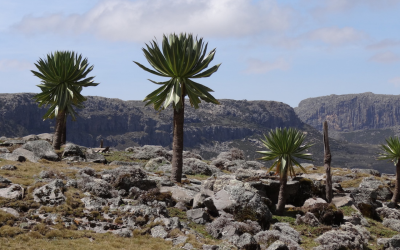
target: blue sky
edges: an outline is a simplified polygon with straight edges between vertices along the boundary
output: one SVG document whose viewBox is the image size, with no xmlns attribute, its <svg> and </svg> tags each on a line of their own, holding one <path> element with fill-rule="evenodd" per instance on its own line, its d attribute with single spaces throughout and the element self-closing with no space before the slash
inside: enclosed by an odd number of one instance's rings
<svg viewBox="0 0 400 250">
<path fill-rule="evenodd" d="M 72 50 L 82 54 L 94 67 L 92 74 L 100 85 L 86 88 L 84 94 L 131 100 L 141 100 L 158 86 L 146 80 L 163 80 L 142 70 L 134 64 L 133 60 L 147 64 L 141 50 L 145 43 L 156 37 L 160 41 L 163 33 L 186 32 L 203 37 L 209 44 L 209 49 L 218 48 L 213 64 L 222 63 L 220 69 L 213 76 L 198 81 L 213 89 L 215 98 L 280 101 L 296 107 L 300 101 L 306 98 L 326 95 L 370 92 L 382 94 L 400 94 L 400 0 L 226 0 L 84 0 L 55 1 L 41 0 L 0 0 L 0 93 L 37 92 L 39 82 L 30 71 L 38 59 L 55 50 Z"/>
</svg>

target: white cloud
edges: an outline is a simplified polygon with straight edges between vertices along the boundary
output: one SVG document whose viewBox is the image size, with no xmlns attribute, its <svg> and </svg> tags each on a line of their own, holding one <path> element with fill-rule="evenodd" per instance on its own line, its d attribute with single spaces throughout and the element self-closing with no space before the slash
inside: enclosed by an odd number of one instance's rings
<svg viewBox="0 0 400 250">
<path fill-rule="evenodd" d="M 378 53 L 372 56 L 369 60 L 372 61 L 382 63 L 391 63 L 395 62 L 400 61 L 400 56 L 397 55 L 392 52 L 389 51 L 387 52 Z"/>
<path fill-rule="evenodd" d="M 349 27 L 340 28 L 334 27 L 324 27 L 326 28 L 321 28 L 313 31 L 307 34 L 306 36 L 310 39 L 314 40 L 318 40 L 330 45 L 341 45 L 355 42 L 363 39 L 366 35 L 362 32 L 358 31 L 353 28 Z"/>
<path fill-rule="evenodd" d="M 251 58 L 247 60 L 248 65 L 245 71 L 246 73 L 255 74 L 261 74 L 276 70 L 287 70 L 290 68 L 290 64 L 283 58 L 279 58 L 272 62 L 259 60 L 260 59 Z"/>
<path fill-rule="evenodd" d="M 387 48 L 400 46 L 400 40 L 386 39 L 385 39 L 373 44 L 372 44 L 366 47 L 369 49 L 385 49 Z"/>
<path fill-rule="evenodd" d="M 124 0 L 104 0 L 97 4 L 94 8 L 83 14 L 66 15 L 60 14 L 45 15 L 40 17 L 26 16 L 12 28 L 26 34 L 36 34 L 49 33 L 66 35 L 88 33 L 92 34 L 103 39 L 117 41 L 147 41 L 164 33 L 178 32 L 188 32 L 202 36 L 225 37 L 239 37 L 258 34 L 262 32 L 287 30 L 291 25 L 292 15 L 292 9 L 279 6 L 275 0 L 262 0 L 255 2 L 247 0 L 219 0 L 215 1 L 203 0 L 138 0 L 134 1 Z"/>
<path fill-rule="evenodd" d="M 30 70 L 34 68 L 34 64 L 26 61 L 15 60 L 11 59 L 4 59 L 0 60 L 0 71 L 13 71 L 11 70 L 21 71 Z"/>
<path fill-rule="evenodd" d="M 400 85 L 400 77 L 397 77 L 390 79 L 388 82 L 392 84 L 396 87 L 399 87 Z"/>
<path fill-rule="evenodd" d="M 319 0 L 313 0 L 317 3 L 318 7 L 315 8 L 314 13 L 318 15 L 322 15 L 326 14 L 330 12 L 341 12 L 351 10 L 357 7 L 362 6 L 366 6 L 375 10 L 380 9 L 385 9 L 390 8 L 394 6 L 400 2 L 400 0 L 378 0 L 380 1 L 374 0 L 327 0 L 323 1 Z M 304 1 L 310 1 L 306 0 Z"/>
</svg>

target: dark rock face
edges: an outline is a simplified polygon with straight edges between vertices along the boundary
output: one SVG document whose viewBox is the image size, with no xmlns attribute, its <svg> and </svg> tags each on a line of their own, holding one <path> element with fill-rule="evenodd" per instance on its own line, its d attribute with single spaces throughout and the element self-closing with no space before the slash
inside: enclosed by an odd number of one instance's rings
<svg viewBox="0 0 400 250">
<path fill-rule="evenodd" d="M 300 119 L 304 122 L 322 131 L 322 123 L 327 120 L 331 129 L 338 131 L 350 131 L 368 129 L 377 129 L 391 127 L 400 125 L 400 95 L 382 95 L 370 93 L 363 93 L 361 94 L 339 95 L 333 95 L 306 99 L 300 102 L 298 107 L 295 110 Z"/>
<path fill-rule="evenodd" d="M 151 107 L 144 107 L 144 103 L 140 101 L 124 101 L 116 99 L 89 96 L 84 109 L 79 111 L 79 117 L 77 122 L 68 122 L 67 140 L 72 141 L 78 145 L 97 146 L 102 138 L 106 145 L 114 146 L 123 145 L 123 147 L 139 145 L 156 145 L 169 146 L 172 141 L 172 110 L 167 109 L 159 113 Z M 290 126 L 301 127 L 302 123 L 291 107 L 283 103 L 268 101 L 247 101 L 221 100 L 221 105 L 203 103 L 198 110 L 188 107 L 185 111 L 185 146 L 192 147 L 204 142 L 213 141 L 223 141 L 241 138 L 252 135 L 261 129 Z M 46 111 L 46 108 L 39 108 L 32 98 L 34 94 L 24 93 L 20 94 L 0 94 L 0 133 L 9 136 L 24 136 L 28 134 L 38 134 L 52 131 L 54 120 L 42 121 L 42 117 Z M 244 121 L 247 126 L 242 126 Z M 120 135 L 124 135 L 122 140 Z"/>
</svg>

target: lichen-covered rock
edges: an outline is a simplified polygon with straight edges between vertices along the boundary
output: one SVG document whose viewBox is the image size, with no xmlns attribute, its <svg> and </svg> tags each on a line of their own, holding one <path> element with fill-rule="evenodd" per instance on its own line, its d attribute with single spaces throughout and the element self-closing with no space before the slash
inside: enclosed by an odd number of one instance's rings
<svg viewBox="0 0 400 250">
<path fill-rule="evenodd" d="M 188 219 L 193 221 L 196 223 L 200 224 L 204 224 L 210 220 L 210 218 L 208 214 L 205 210 L 204 208 L 196 208 L 198 209 L 193 209 L 189 210 L 186 212 L 187 216 Z"/>
<path fill-rule="evenodd" d="M 320 198 L 310 198 L 308 199 L 304 202 L 304 203 L 303 207 L 305 208 L 313 206 L 316 204 L 320 204 L 321 203 L 323 204 L 328 203 L 326 201 Z"/>
<path fill-rule="evenodd" d="M 81 147 L 72 143 L 67 143 L 65 146 L 62 156 L 64 159 L 64 157 L 73 156 L 78 156 L 82 157 L 85 156 L 85 155 L 81 149 Z"/>
<path fill-rule="evenodd" d="M 104 198 L 109 198 L 112 196 L 111 193 L 112 189 L 113 191 L 113 187 L 106 181 L 101 179 L 95 178 L 83 173 L 77 181 L 78 188 L 86 192 L 89 192 L 97 196 Z"/>
<path fill-rule="evenodd" d="M 287 247 L 285 243 L 279 240 L 276 241 L 267 248 L 266 250 L 289 250 L 289 248 Z"/>
<path fill-rule="evenodd" d="M 108 205 L 108 204 L 107 200 L 99 197 L 85 197 L 81 199 L 81 200 L 85 206 L 86 209 L 90 211 L 96 210 L 97 211 L 101 211 L 102 208 Z"/>
<path fill-rule="evenodd" d="M 162 157 L 160 156 L 164 157 L 167 156 L 167 151 L 161 146 L 146 145 L 142 147 L 134 147 L 133 149 L 129 149 L 130 152 L 133 152 L 132 157 L 134 159 L 139 159 L 148 160 L 153 158 Z"/>
<path fill-rule="evenodd" d="M 160 171 L 160 169 L 159 168 L 164 165 L 170 165 L 171 163 L 164 157 L 155 157 L 157 158 L 150 159 L 146 164 L 144 168 L 148 171 L 154 171 L 152 172 Z"/>
<path fill-rule="evenodd" d="M 154 180 L 148 179 L 145 171 L 138 166 L 123 166 L 110 170 L 103 171 L 103 175 L 109 174 L 108 180 L 115 188 L 119 189 L 123 189 L 129 191 L 132 187 L 136 187 L 142 190 L 149 190 L 157 187 L 157 182 Z"/>
<path fill-rule="evenodd" d="M 352 167 L 351 172 L 356 173 L 360 173 L 369 174 L 377 177 L 381 177 L 381 176 L 380 172 L 374 169 L 365 169 L 353 168 Z"/>
<path fill-rule="evenodd" d="M 370 238 L 370 233 L 366 229 L 361 226 L 356 226 L 350 223 L 346 223 L 343 225 L 341 225 L 340 230 L 331 230 L 323 234 L 314 240 L 321 245 L 313 249 L 316 250 L 324 250 L 355 249 L 365 249 L 368 245 L 368 241 Z"/>
<path fill-rule="evenodd" d="M 63 180 L 57 179 L 48 184 L 34 190 L 33 195 L 34 201 L 42 204 L 50 206 L 59 205 L 65 202 L 66 198 L 63 193 L 64 185 L 62 181 Z"/>
<path fill-rule="evenodd" d="M 382 182 L 383 181 L 378 180 L 374 177 L 367 177 L 363 179 L 359 186 L 361 188 L 367 188 L 374 189 L 377 195 L 377 199 L 379 200 L 383 200 L 385 201 L 392 198 L 393 194 L 389 187 Z"/>
<path fill-rule="evenodd" d="M 52 161 L 56 161 L 60 159 L 59 158 L 58 156 L 55 152 L 52 146 L 49 142 L 42 140 L 38 140 L 36 141 L 30 141 L 21 146 L 22 149 L 25 149 L 33 153 L 34 157 L 35 158 L 30 161 L 36 161 L 40 159 L 44 159 Z"/>
<path fill-rule="evenodd" d="M 400 220 L 396 219 L 384 219 L 382 224 L 386 227 L 391 228 L 393 230 L 400 232 Z"/>
<path fill-rule="evenodd" d="M 168 236 L 168 232 L 165 230 L 163 226 L 156 226 L 151 229 L 151 233 L 152 237 L 156 238 L 160 238 L 164 239 Z"/>
<path fill-rule="evenodd" d="M 93 151 L 92 149 L 87 149 L 85 153 L 85 157 L 87 162 L 99 163 L 103 163 L 105 164 L 107 162 L 104 156 L 104 155 L 101 154 Z"/>
<path fill-rule="evenodd" d="M 235 215 L 236 220 L 240 221 L 249 220 L 257 221 L 263 228 L 268 228 L 270 220 L 272 219 L 272 215 L 267 205 L 263 202 L 263 198 L 260 196 L 258 191 L 250 185 L 250 183 L 237 180 L 232 176 L 223 175 L 218 177 L 212 184 L 205 183 L 204 188 L 211 187 L 215 193 L 212 197 L 215 206 L 218 210 L 233 214 Z"/>
<path fill-rule="evenodd" d="M 198 159 L 194 158 L 185 158 L 187 159 L 183 159 L 183 173 L 189 175 L 205 175 L 210 176 L 212 175 L 212 171 L 209 167 L 209 165 L 202 161 Z"/>
<path fill-rule="evenodd" d="M 361 187 L 363 188 L 355 188 L 351 190 L 350 196 L 354 201 L 355 206 L 359 209 L 362 214 L 363 215 L 367 217 L 373 218 L 377 217 L 376 209 L 382 205 L 377 202 L 377 194 L 375 190 L 371 188 L 367 188 Z"/>
<path fill-rule="evenodd" d="M 299 214 L 296 215 L 296 222 L 295 220 L 296 225 L 305 224 L 314 227 L 316 227 L 320 225 L 320 223 L 316 217 L 315 216 L 315 215 L 309 212 L 308 212 L 303 216 L 302 216 Z"/>
<path fill-rule="evenodd" d="M 345 216 L 344 219 L 345 222 L 348 222 L 354 225 L 360 225 L 365 227 L 369 227 L 370 226 L 367 220 L 359 213 L 352 213 L 352 215 L 350 216 Z"/>
<path fill-rule="evenodd" d="M 260 248 L 259 244 L 257 242 L 251 234 L 247 233 L 244 233 L 238 237 L 233 237 L 227 240 L 232 243 L 240 249 L 249 250 L 259 250 Z"/>
<path fill-rule="evenodd" d="M 400 249 L 400 235 L 396 235 L 391 238 L 378 238 L 377 241 L 377 245 L 383 246 L 382 247 L 382 249 L 385 250 L 396 250 Z"/>
<path fill-rule="evenodd" d="M 24 189 L 21 185 L 15 184 L 11 184 L 11 185 L 5 188 L 0 188 L 0 197 L 6 198 L 9 199 L 22 199 L 24 195 Z"/>
<path fill-rule="evenodd" d="M 0 168 L 2 170 L 17 170 L 17 167 L 13 165 L 5 165 Z"/>
<path fill-rule="evenodd" d="M 233 220 L 233 218 L 229 218 L 222 216 L 217 218 L 209 224 L 208 224 L 206 228 L 207 232 L 215 238 L 219 238 L 226 239 L 234 235 L 240 235 L 247 232 L 253 235 L 261 231 L 261 226 L 257 222 L 249 220 L 242 222 L 238 222 Z"/>
<path fill-rule="evenodd" d="M 0 177 L 0 188 L 4 188 L 9 186 L 9 184 L 10 186 L 12 182 L 6 178 L 5 178 L 1 176 Z"/>
<path fill-rule="evenodd" d="M 377 208 L 376 211 L 380 217 L 384 218 L 385 219 L 393 219 L 400 220 L 400 211 L 397 209 L 386 207 L 379 207 L 381 208 Z"/>
<path fill-rule="evenodd" d="M 301 241 L 300 234 L 287 223 L 277 223 L 273 225 L 272 230 L 261 231 L 254 236 L 255 240 L 259 243 L 262 249 L 266 249 L 266 245 L 267 246 L 274 242 L 278 240 L 285 243 L 289 249 L 294 250 L 304 250 L 299 244 Z"/>
</svg>

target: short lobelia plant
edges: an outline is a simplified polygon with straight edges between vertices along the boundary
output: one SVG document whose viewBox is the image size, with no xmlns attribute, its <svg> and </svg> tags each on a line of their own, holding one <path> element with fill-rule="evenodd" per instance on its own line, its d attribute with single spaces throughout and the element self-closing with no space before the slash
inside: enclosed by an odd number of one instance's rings
<svg viewBox="0 0 400 250">
<path fill-rule="evenodd" d="M 56 150 L 60 150 L 62 136 L 65 131 L 66 118 L 69 114 L 74 121 L 77 114 L 73 107 L 83 108 L 82 103 L 87 99 L 81 93 L 83 87 L 96 86 L 100 83 L 94 83 L 94 77 L 86 77 L 93 70 L 93 66 L 89 66 L 87 58 L 82 59 L 82 56 L 70 51 L 57 51 L 48 55 L 45 59 L 40 58 L 35 65 L 38 71 L 30 71 L 37 77 L 41 79 L 42 84 L 38 85 L 42 92 L 34 96 L 35 101 L 39 102 L 39 107 L 49 105 L 50 107 L 43 117 L 45 119 L 49 119 L 56 118 L 56 126 L 55 135 L 53 141 L 53 146 Z"/>
<path fill-rule="evenodd" d="M 155 39 L 148 45 L 146 44 L 147 49 L 143 48 L 144 54 L 147 60 L 154 70 L 148 68 L 139 63 L 134 61 L 137 65 L 146 71 L 158 76 L 170 78 L 168 81 L 160 82 L 150 81 L 161 86 L 147 96 L 143 101 L 148 105 L 153 104 L 155 110 L 163 110 L 172 104 L 174 110 L 173 123 L 173 146 L 172 169 L 172 181 L 177 182 L 181 182 L 183 162 L 182 151 L 183 153 L 183 134 L 185 97 L 188 96 L 191 106 L 197 109 L 202 100 L 209 103 L 220 104 L 209 92 L 214 92 L 209 88 L 190 79 L 195 78 L 200 78 L 209 77 L 218 70 L 220 64 L 214 66 L 206 70 L 214 57 L 216 50 L 214 49 L 207 54 L 207 44 L 203 44 L 203 39 L 194 38 L 192 34 L 180 34 L 179 36 L 175 34 L 170 34 L 167 38 L 164 34 L 161 49 Z"/>
<path fill-rule="evenodd" d="M 397 203 L 398 199 L 399 199 L 400 179 L 400 141 L 398 137 L 390 137 L 386 139 L 385 139 L 387 144 L 386 145 L 382 144 L 380 146 L 381 152 L 379 155 L 378 160 L 388 160 L 393 162 L 396 167 L 396 179 L 395 188 L 391 201 L 395 203 Z"/>
<path fill-rule="evenodd" d="M 307 172 L 298 162 L 297 159 L 312 160 L 310 153 L 306 153 L 306 150 L 312 146 L 311 144 L 303 144 L 305 138 L 305 134 L 298 130 L 293 128 L 276 128 L 275 130 L 271 130 L 268 135 L 264 135 L 265 140 L 261 140 L 264 145 L 269 151 L 256 151 L 259 153 L 263 154 L 264 156 L 258 159 L 265 161 L 275 160 L 270 168 L 270 171 L 275 168 L 276 174 L 280 176 L 280 188 L 277 209 L 277 215 L 282 215 L 283 214 L 286 202 L 286 189 L 288 174 L 295 176 L 294 166 L 298 166 L 302 171 Z"/>
</svg>

